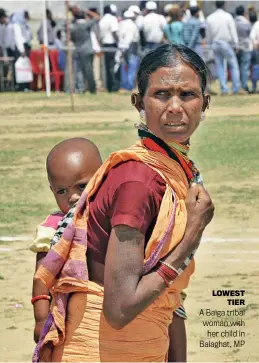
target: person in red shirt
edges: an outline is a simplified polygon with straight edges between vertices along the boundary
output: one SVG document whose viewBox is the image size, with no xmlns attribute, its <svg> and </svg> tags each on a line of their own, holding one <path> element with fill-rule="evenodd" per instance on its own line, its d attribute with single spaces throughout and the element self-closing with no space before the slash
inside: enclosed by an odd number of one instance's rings
<svg viewBox="0 0 259 363">
<path fill-rule="evenodd" d="M 183 324 L 177 330 L 179 341 L 175 340 L 173 313 L 180 303 L 180 291 L 187 286 L 194 269 L 193 258 L 204 230 L 213 217 L 214 208 L 209 194 L 203 186 L 201 176 L 195 165 L 187 156 L 190 138 L 197 128 L 209 104 L 209 96 L 205 93 L 209 72 L 203 60 L 192 50 L 182 45 L 164 45 L 152 51 L 143 58 L 138 73 L 138 94 L 132 94 L 132 103 L 141 115 L 142 123 L 138 125 L 139 142 L 131 148 L 113 153 L 92 178 L 78 203 L 73 222 L 68 226 L 59 242 L 52 248 L 35 277 L 49 286 L 59 286 L 50 318 L 35 352 L 34 361 L 40 358 L 49 361 L 65 360 L 70 361 L 186 361 L 186 338 Z M 176 343 L 184 347 L 176 358 Z M 85 310 L 82 316 L 82 305 Z"/>
</svg>

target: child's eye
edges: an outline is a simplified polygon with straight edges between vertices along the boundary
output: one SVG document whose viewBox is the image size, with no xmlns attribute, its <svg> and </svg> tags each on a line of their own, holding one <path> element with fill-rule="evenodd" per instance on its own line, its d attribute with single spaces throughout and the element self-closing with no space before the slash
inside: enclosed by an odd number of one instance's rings
<svg viewBox="0 0 259 363">
<path fill-rule="evenodd" d="M 57 191 L 57 194 L 61 195 L 66 193 L 66 189 L 61 189 Z"/>
<path fill-rule="evenodd" d="M 79 187 L 79 189 L 83 191 L 85 188 L 87 184 L 85 182 L 84 184 L 80 184 Z"/>
</svg>

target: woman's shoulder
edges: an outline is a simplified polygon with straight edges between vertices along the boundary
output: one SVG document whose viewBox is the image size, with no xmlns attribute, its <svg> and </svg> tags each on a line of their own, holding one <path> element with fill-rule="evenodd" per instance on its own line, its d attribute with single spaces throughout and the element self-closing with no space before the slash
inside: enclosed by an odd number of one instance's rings
<svg viewBox="0 0 259 363">
<path fill-rule="evenodd" d="M 120 164 L 116 166 L 111 170 L 109 174 L 109 178 L 113 178 L 117 180 L 121 183 L 130 182 L 139 182 L 143 183 L 148 186 L 148 185 L 156 183 L 160 185 L 165 187 L 165 182 L 161 176 L 154 170 L 143 162 L 133 160 L 129 160 Z"/>
</svg>

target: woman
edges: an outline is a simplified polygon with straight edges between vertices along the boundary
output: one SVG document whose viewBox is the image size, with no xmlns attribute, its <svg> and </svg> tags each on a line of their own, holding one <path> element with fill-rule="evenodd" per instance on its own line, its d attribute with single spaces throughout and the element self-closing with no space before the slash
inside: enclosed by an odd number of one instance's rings
<svg viewBox="0 0 259 363">
<path fill-rule="evenodd" d="M 198 126 L 209 103 L 209 96 L 205 95 L 208 71 L 204 61 L 188 47 L 177 45 L 164 45 L 145 56 L 138 71 L 138 94 L 132 94 L 132 102 L 145 122 L 138 126 L 140 141 L 131 148 L 113 153 L 92 178 L 77 205 L 73 222 L 67 226 L 61 239 L 51 250 L 40 267 L 35 277 L 52 289 L 53 294 L 52 309 L 35 352 L 34 361 L 126 361 L 171 361 L 174 350 L 171 338 L 173 313 L 181 303 L 180 292 L 188 286 L 189 279 L 194 270 L 193 257 L 204 229 L 213 217 L 213 206 L 208 194 L 201 185 L 190 186 L 193 181 L 201 182 L 199 172 L 186 155 L 190 137 Z"/>
<path fill-rule="evenodd" d="M 183 37 L 183 24 L 181 20 L 181 10 L 179 6 L 180 5 L 173 5 L 171 9 L 169 14 L 170 18 L 169 22 L 164 28 L 164 34 L 166 38 L 170 44 L 184 44 Z"/>
</svg>

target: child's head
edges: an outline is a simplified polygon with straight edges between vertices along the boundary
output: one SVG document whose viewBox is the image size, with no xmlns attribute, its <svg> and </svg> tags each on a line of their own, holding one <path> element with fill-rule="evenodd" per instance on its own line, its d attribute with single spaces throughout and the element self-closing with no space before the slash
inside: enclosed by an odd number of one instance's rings
<svg viewBox="0 0 259 363">
<path fill-rule="evenodd" d="M 60 209 L 63 213 L 67 213 L 72 206 L 77 202 L 90 179 L 101 165 L 102 163 L 101 157 L 97 146 L 92 142 L 84 138 L 72 138 L 63 141 L 56 145 L 50 152 L 47 158 L 46 165 L 49 183 L 58 205 Z"/>
</svg>

